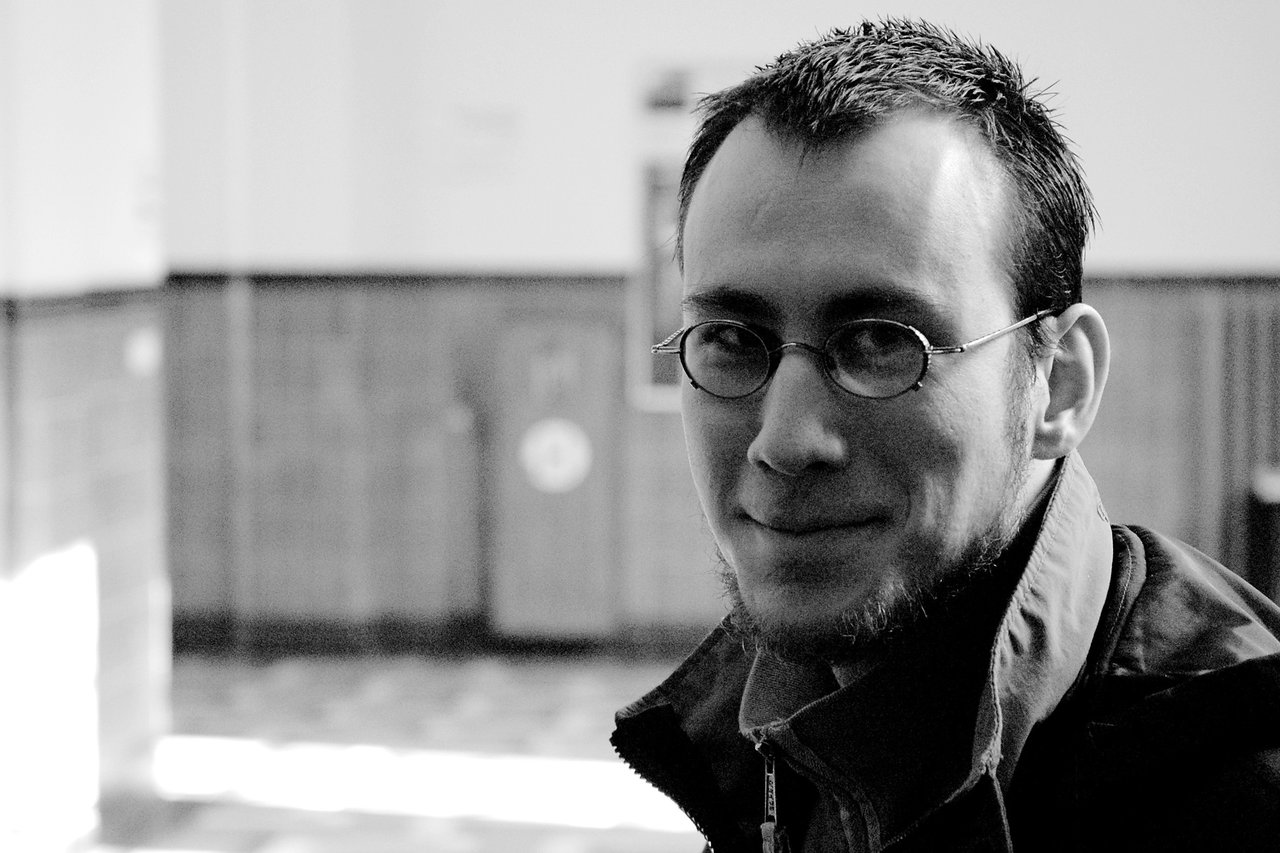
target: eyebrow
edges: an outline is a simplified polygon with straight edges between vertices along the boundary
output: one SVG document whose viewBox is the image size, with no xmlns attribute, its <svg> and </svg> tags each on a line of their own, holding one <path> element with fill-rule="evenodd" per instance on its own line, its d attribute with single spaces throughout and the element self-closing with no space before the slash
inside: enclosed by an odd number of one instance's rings
<svg viewBox="0 0 1280 853">
<path fill-rule="evenodd" d="M 833 297 L 822 305 L 823 318 L 835 322 L 847 317 L 870 316 L 889 314 L 898 318 L 907 317 L 921 319 L 932 319 L 944 317 L 949 313 L 947 306 L 921 293 L 899 287 L 873 286 Z"/>
<path fill-rule="evenodd" d="M 728 313 L 758 315 L 772 315 L 777 313 L 773 302 L 753 292 L 730 287 L 720 287 L 683 296 L 681 305 L 684 310 L 703 315 L 711 315 L 717 313 Z"/>
<path fill-rule="evenodd" d="M 839 322 L 845 319 L 878 316 L 885 314 L 926 318 L 938 318 L 947 316 L 947 307 L 937 301 L 917 292 L 899 287 L 872 285 L 837 294 L 823 301 L 818 309 L 818 315 L 824 322 Z M 774 319 L 781 313 L 777 301 L 762 296 L 752 291 L 726 286 L 686 295 L 682 301 L 682 309 L 704 316 L 727 313 Z"/>
</svg>

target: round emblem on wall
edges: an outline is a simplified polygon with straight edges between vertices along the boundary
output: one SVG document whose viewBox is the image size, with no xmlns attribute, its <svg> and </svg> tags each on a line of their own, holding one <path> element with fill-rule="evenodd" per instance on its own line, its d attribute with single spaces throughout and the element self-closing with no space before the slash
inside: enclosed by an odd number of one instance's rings
<svg viewBox="0 0 1280 853">
<path fill-rule="evenodd" d="M 534 423 L 525 432 L 521 440 L 518 453 L 520 462 L 531 485 L 542 492 L 556 494 L 569 492 L 581 485 L 590 472 L 593 460 L 592 446 L 586 432 L 574 422 L 563 418 L 547 418 Z"/>
</svg>

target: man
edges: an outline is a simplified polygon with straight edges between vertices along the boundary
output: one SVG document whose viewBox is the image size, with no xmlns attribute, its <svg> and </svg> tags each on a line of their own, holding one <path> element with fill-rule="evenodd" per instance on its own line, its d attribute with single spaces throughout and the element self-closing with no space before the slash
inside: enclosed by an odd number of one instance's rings
<svg viewBox="0 0 1280 853">
<path fill-rule="evenodd" d="M 678 250 L 683 270 L 685 327 L 654 349 L 679 356 L 689 379 L 681 403 L 697 494 L 720 552 L 732 614 L 661 687 L 620 713 L 613 741 L 622 758 L 684 808 L 714 850 L 1280 850 L 1280 609 L 1191 547 L 1145 529 L 1111 525 L 1076 449 L 1092 424 L 1108 371 L 1108 334 L 1098 312 L 1081 302 L 1082 253 L 1094 211 L 1080 169 L 1048 112 L 1003 55 L 924 23 L 893 20 L 831 34 L 781 57 L 740 85 L 707 98 L 682 181 Z"/>
</svg>

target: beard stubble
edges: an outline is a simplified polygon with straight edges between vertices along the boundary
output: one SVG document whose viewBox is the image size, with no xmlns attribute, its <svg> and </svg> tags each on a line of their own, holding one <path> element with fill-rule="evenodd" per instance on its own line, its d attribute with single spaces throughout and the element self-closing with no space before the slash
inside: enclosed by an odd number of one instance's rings
<svg viewBox="0 0 1280 853">
<path fill-rule="evenodd" d="M 730 624 L 744 643 L 752 644 L 757 652 L 788 660 L 839 664 L 886 647 L 927 620 L 943 617 L 974 589 L 990 589 L 989 581 L 997 571 L 1022 569 L 1002 559 L 1028 519 L 1018 501 L 1028 479 L 1030 467 L 1029 437 L 1022 429 L 1030 401 L 1028 377 L 1014 375 L 1016 368 L 1010 369 L 1014 392 L 1008 408 L 1006 435 L 1010 449 L 1011 470 L 997 474 L 1006 482 L 998 501 L 999 511 L 984 530 L 970 541 L 960 555 L 948 561 L 938 554 L 903 555 L 914 565 L 906 580 L 895 580 L 880 588 L 866 600 L 842 612 L 818 629 L 761 623 L 744 603 L 735 571 L 717 546 L 715 553 L 717 568 L 730 607 Z"/>
</svg>

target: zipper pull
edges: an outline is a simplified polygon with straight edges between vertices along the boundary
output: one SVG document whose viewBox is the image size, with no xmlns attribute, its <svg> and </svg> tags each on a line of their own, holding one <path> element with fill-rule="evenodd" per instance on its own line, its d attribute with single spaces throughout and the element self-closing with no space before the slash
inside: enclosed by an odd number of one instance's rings
<svg viewBox="0 0 1280 853">
<path fill-rule="evenodd" d="M 764 820 L 761 825 L 762 853 L 789 853 L 790 847 L 784 828 L 778 821 L 777 808 L 776 775 L 776 762 L 772 749 L 765 740 L 761 740 L 756 747 L 764 760 L 765 768 L 765 787 Z"/>
<path fill-rule="evenodd" d="M 789 853 L 790 849 L 785 832 L 776 822 L 765 821 L 761 824 L 762 846 L 762 853 Z"/>
</svg>

